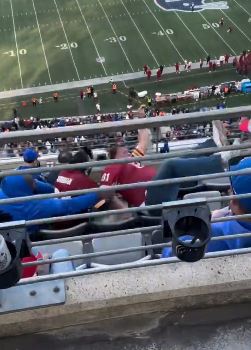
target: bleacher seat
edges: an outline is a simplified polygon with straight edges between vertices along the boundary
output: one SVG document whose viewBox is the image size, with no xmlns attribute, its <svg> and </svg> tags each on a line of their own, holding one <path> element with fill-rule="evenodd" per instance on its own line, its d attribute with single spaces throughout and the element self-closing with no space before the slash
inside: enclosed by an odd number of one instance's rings
<svg viewBox="0 0 251 350">
<path fill-rule="evenodd" d="M 202 191 L 204 192 L 199 192 L 186 194 L 183 198 L 185 199 L 200 198 L 207 198 L 220 197 L 221 195 L 222 194 L 218 191 Z M 213 203 L 208 203 L 209 207 L 211 211 L 219 209 L 222 207 L 222 203 L 220 202 L 211 202 Z"/>
<path fill-rule="evenodd" d="M 128 248 L 140 246 L 144 245 L 144 240 L 140 231 L 136 233 L 128 234 L 118 236 L 97 238 L 98 239 L 93 239 L 92 244 L 93 248 L 93 252 L 99 252 L 113 250 Z M 145 255 L 145 251 L 140 250 L 142 251 L 138 251 L 118 254 L 102 256 L 93 258 L 92 261 L 99 264 L 110 265 L 126 263 L 136 261 L 142 259 Z"/>
<path fill-rule="evenodd" d="M 145 245 L 152 244 L 151 235 L 140 232 L 141 227 L 160 225 L 162 218 L 149 216 L 137 216 L 128 220 L 112 224 L 90 223 L 84 223 L 77 225 L 74 227 L 61 230 L 52 230 L 44 229 L 39 232 L 37 236 L 33 236 L 35 241 L 39 240 L 43 241 L 44 240 L 55 239 L 106 232 L 110 232 L 138 228 L 139 232 L 116 236 L 95 238 L 85 241 L 80 240 L 71 242 L 60 243 L 49 245 L 38 246 L 38 250 L 42 253 L 47 253 L 51 254 L 60 248 L 64 248 L 68 250 L 69 254 L 71 255 L 120 249 Z M 153 251 L 147 251 L 142 250 L 133 252 L 103 256 L 94 258 L 82 259 L 75 261 L 74 266 L 76 267 L 82 265 L 86 267 L 86 262 L 89 268 L 94 263 L 106 265 L 120 264 L 144 259 L 148 255 L 149 259 Z"/>
<path fill-rule="evenodd" d="M 69 253 L 69 255 L 76 255 L 83 254 L 83 245 L 82 241 L 72 241 L 74 242 L 69 242 L 54 244 L 50 245 L 38 246 L 37 249 L 42 255 L 47 254 L 51 255 L 56 251 L 60 249 L 66 249 Z M 73 264 L 75 268 L 80 265 L 84 264 L 85 261 L 83 259 L 79 259 L 77 260 L 73 260 Z"/>
</svg>

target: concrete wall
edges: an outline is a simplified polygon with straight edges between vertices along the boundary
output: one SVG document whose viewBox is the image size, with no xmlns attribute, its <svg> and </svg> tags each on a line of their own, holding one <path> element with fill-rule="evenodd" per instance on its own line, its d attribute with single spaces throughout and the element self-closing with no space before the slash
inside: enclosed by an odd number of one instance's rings
<svg viewBox="0 0 251 350">
<path fill-rule="evenodd" d="M 246 255 L 232 256 L 203 260 L 194 264 L 178 263 L 113 272 L 66 279 L 66 303 L 62 305 L 2 315 L 0 317 L 0 337 L 50 331 L 64 329 L 64 333 L 73 327 L 104 320 L 116 318 L 120 319 L 134 315 L 144 315 L 155 312 L 171 312 L 204 307 L 251 301 L 251 253 Z"/>
</svg>

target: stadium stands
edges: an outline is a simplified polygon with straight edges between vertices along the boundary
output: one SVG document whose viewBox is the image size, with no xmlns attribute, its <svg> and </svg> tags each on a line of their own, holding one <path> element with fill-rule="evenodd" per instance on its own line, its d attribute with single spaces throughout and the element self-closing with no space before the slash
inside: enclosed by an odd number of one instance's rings
<svg viewBox="0 0 251 350">
<path fill-rule="evenodd" d="M 59 327 L 68 325 L 68 311 L 70 319 L 83 311 L 88 321 L 92 304 L 87 296 L 91 287 L 101 293 L 93 305 L 101 305 L 107 315 L 114 315 L 107 309 L 111 295 L 106 291 L 112 271 L 117 274 L 111 284 L 111 292 L 115 299 L 117 282 L 123 290 L 123 305 L 134 308 L 139 283 L 142 289 L 139 295 L 148 295 L 151 284 L 156 282 L 165 288 L 174 288 L 172 292 L 168 291 L 171 297 L 177 293 L 176 279 L 189 279 L 189 285 L 193 286 L 192 280 L 201 281 L 203 293 L 205 293 L 201 273 L 211 279 L 217 274 L 217 286 L 205 284 L 215 292 L 231 272 L 222 272 L 227 260 L 213 270 L 213 262 L 221 257 L 233 257 L 251 252 L 250 214 L 251 210 L 251 158 L 242 159 L 249 152 L 251 143 L 242 141 L 242 134 L 235 131 L 241 115 L 250 116 L 251 106 L 234 109 L 188 114 L 182 118 L 166 116 L 159 118 L 137 119 L 115 123 L 83 126 L 36 130 L 32 133 L 24 130 L 0 134 L 0 145 L 12 142 L 22 143 L 24 139 L 35 145 L 37 139 L 46 140 L 50 132 L 60 132 L 60 138 L 92 137 L 98 133 L 97 129 L 105 133 L 123 132 L 149 126 L 153 130 L 177 123 L 177 128 L 189 117 L 190 125 L 206 125 L 212 122 L 213 128 L 207 138 L 194 140 L 178 140 L 168 153 L 159 153 L 161 142 L 151 148 L 145 156 L 137 156 L 142 146 L 140 136 L 137 141 L 133 132 L 133 145 L 138 145 L 137 150 L 132 152 L 136 157 L 100 160 L 84 155 L 80 144 L 73 150 L 70 143 L 61 153 L 53 155 L 53 164 L 46 164 L 51 154 L 41 155 L 41 167 L 36 167 L 37 153 L 31 148 L 25 150 L 21 165 L 26 161 L 25 166 L 16 169 L 15 158 L 9 159 L 9 167 L 0 173 L 2 181 L 0 204 L 0 308 L 1 324 L 8 323 L 12 315 L 23 333 L 37 332 L 36 322 L 25 322 L 33 317 L 30 308 L 40 308 L 34 311 L 38 316 L 43 309 L 49 319 L 53 310 L 60 311 L 60 315 L 66 312 L 66 318 L 60 318 Z M 129 163 L 144 170 L 149 164 L 156 167 L 156 177 L 146 183 L 139 181 L 114 181 L 108 188 L 96 187 L 100 183 L 105 167 L 120 164 L 122 169 Z M 70 183 L 72 174 L 81 175 L 86 180 L 88 176 L 96 181 L 95 186 L 82 186 L 70 188 L 62 187 L 61 192 L 43 193 L 49 174 L 62 177 L 61 184 Z M 123 196 L 124 191 L 129 189 L 137 195 L 140 188 L 147 188 L 146 200 L 140 207 L 127 205 Z M 127 280 L 119 279 L 120 274 L 130 272 L 134 294 L 128 295 Z M 96 207 L 84 203 L 90 196 L 96 204 L 97 197 L 106 200 Z M 124 206 L 116 211 L 112 203 L 113 196 L 123 201 Z M 160 301 L 161 294 L 154 283 L 155 296 L 152 291 L 149 298 L 151 305 L 154 298 Z M 67 209 L 63 212 L 51 212 L 55 202 L 60 203 Z M 58 328 L 58 322 L 53 315 L 53 324 L 43 323 L 43 329 Z M 152 276 L 145 279 L 140 273 L 156 267 Z M 66 205 L 71 201 L 79 204 L 79 211 Z M 220 121 L 232 118 L 232 129 Z M 125 141 L 116 145 L 130 148 L 131 144 Z M 26 318 L 21 314 L 13 314 L 17 310 L 26 310 Z M 74 294 L 69 281 L 73 281 L 78 293 Z M 11 334 L 7 327 L 3 327 L 0 334 Z M 81 312 L 81 296 L 87 303 Z M 39 205 L 43 210 L 46 215 L 39 215 Z M 3 166 L 8 161 L 2 157 L 1 162 Z M 72 299 L 78 307 L 69 304 Z M 189 149 L 188 145 L 194 142 L 194 147 Z M 233 142 L 237 135 L 240 142 Z M 99 309 L 97 317 L 103 317 Z M 141 304 L 147 305 L 143 297 Z M 57 157 L 60 162 L 54 166 Z M 161 275 L 155 277 L 158 270 Z M 177 266 L 185 267 L 182 271 Z M 164 275 L 169 277 L 166 282 Z M 138 135 L 148 135 L 144 132 Z"/>
<path fill-rule="evenodd" d="M 30 266 L 51 264 L 51 270 L 37 268 L 34 273 L 69 272 L 69 265 L 62 263 L 73 260 L 72 271 L 85 271 L 89 268 L 98 269 L 107 265 L 122 266 L 131 263 L 142 265 L 145 261 L 160 258 L 164 247 L 163 256 L 170 256 L 173 252 L 168 247 L 177 231 L 170 231 L 163 226 L 162 211 L 183 210 L 183 223 L 179 232 L 183 238 L 179 238 L 177 242 L 183 245 L 183 249 L 195 250 L 200 247 L 203 257 L 206 243 L 209 239 L 210 233 L 205 231 L 205 236 L 195 235 L 197 221 L 202 225 L 210 225 L 208 216 L 198 216 L 200 212 L 205 212 L 206 208 L 218 211 L 231 200 L 231 211 L 221 211 L 231 219 L 235 215 L 249 217 L 249 200 L 245 198 L 249 187 L 249 175 L 250 160 L 239 162 L 226 173 L 226 154 L 228 150 L 249 148 L 250 144 L 227 146 L 225 130 L 220 128 L 218 123 L 218 138 L 226 146 L 201 149 L 201 147 L 192 151 L 177 151 L 166 154 L 152 153 L 145 157 L 98 161 L 79 162 L 78 152 L 75 161 L 68 160 L 68 164 L 62 164 L 53 168 L 31 167 L 1 173 L 2 183 L 2 194 L 0 204 L 3 213 L 12 215 L 12 220 L 27 220 L 20 226 L 26 226 L 31 234 L 26 244 L 35 260 L 27 262 L 27 255 L 20 255 L 24 258 L 22 265 L 25 269 Z M 32 186 L 27 175 L 19 176 L 23 173 L 41 174 L 45 172 L 66 169 L 83 169 L 117 163 L 134 163 L 140 160 L 163 162 L 154 181 L 145 183 L 118 182 L 110 188 L 93 188 L 79 187 L 70 192 L 52 193 L 44 192 L 37 179 L 33 191 L 27 187 Z M 212 240 L 208 247 L 209 251 L 250 247 L 249 238 L 240 240 L 233 237 L 228 241 L 229 235 L 249 233 L 249 224 L 234 220 L 220 223 L 220 219 L 213 215 Z M 139 208 L 126 205 L 118 211 L 109 208 L 111 198 L 116 196 L 114 190 L 123 197 L 123 191 L 133 187 L 136 194 L 141 187 L 148 187 L 145 205 Z M 52 203 L 60 203 L 55 201 L 61 201 L 66 206 L 70 199 L 54 199 L 78 195 L 70 201 L 82 203 L 78 209 L 69 208 L 62 212 L 52 212 Z M 244 108 L 218 112 L 217 119 L 238 118 L 241 114 L 250 112 L 249 106 Z M 145 121 L 144 126 L 159 127 L 174 121 L 164 116 L 162 119 L 150 118 Z M 82 211 L 96 203 L 99 196 L 106 201 L 105 211 L 99 206 L 90 212 Z M 207 115 L 203 113 L 190 115 L 190 120 L 211 119 L 215 118 L 215 111 Z M 235 196 L 226 196 L 231 183 L 225 182 L 217 182 L 217 178 L 228 178 L 230 174 Z M 187 224 L 191 226 L 194 238 L 186 243 Z M 137 120 L 124 122 L 123 128 L 137 128 Z M 190 223 L 186 221 L 186 210 L 192 210 L 194 219 Z M 73 219 L 70 229 L 64 225 L 59 229 L 54 226 L 58 223 L 64 223 Z M 36 130 L 42 139 L 47 137 L 48 130 Z M 40 215 L 37 208 L 47 202 L 43 209 L 48 214 Z M 116 124 L 111 123 L 107 132 L 116 132 Z M 59 131 L 67 137 L 69 133 L 69 128 L 65 127 Z M 12 137 L 12 133 L 2 134 L 1 143 L 7 138 Z M 25 160 L 34 155 L 31 150 L 24 153 Z M 4 224 L 2 232 L 4 238 L 9 224 Z M 82 134 L 83 130 L 74 129 L 75 137 Z M 93 195 L 92 203 L 84 204 L 88 197 Z M 24 132 L 13 132 L 18 138 L 23 136 Z M 179 255 L 181 259 L 191 259 L 186 255 Z M 193 187 L 188 187 L 188 183 L 198 183 Z M 234 171 L 238 171 L 239 176 L 232 176 Z M 22 179 L 22 185 L 17 182 L 16 178 Z M 216 178 L 212 184 L 205 182 Z M 6 238 L 10 246 L 14 242 Z M 27 140 L 32 139 L 35 135 L 30 135 Z M 175 157 L 187 155 L 184 159 Z M 15 195 L 8 195 L 11 190 Z M 191 155 L 198 158 L 189 159 Z M 209 189 L 217 191 L 204 192 Z M 28 211 L 26 216 L 23 208 Z M 233 156 L 233 150 L 228 155 Z M 18 189 L 23 189 L 19 195 Z M 26 185 L 28 193 L 24 191 Z"/>
</svg>

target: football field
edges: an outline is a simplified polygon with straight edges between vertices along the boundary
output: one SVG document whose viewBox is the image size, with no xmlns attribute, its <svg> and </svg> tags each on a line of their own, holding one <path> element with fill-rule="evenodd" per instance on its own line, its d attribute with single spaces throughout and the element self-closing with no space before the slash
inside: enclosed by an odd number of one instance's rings
<svg viewBox="0 0 251 350">
<path fill-rule="evenodd" d="M 195 62 L 209 54 L 214 58 L 227 53 L 232 56 L 239 55 L 242 51 L 251 49 L 251 0 L 194 0 L 194 12 L 191 8 L 192 1 L 188 0 L 34 0 L 0 0 L 0 91 L 20 89 L 29 87 L 46 86 L 114 75 L 142 71 L 143 64 L 147 64 L 152 68 L 157 68 L 161 63 L 165 66 L 173 66 L 176 61 L 183 63 L 185 59 Z M 218 23 L 223 16 L 224 22 L 222 26 Z M 233 32 L 227 31 L 230 26 Z"/>
</svg>

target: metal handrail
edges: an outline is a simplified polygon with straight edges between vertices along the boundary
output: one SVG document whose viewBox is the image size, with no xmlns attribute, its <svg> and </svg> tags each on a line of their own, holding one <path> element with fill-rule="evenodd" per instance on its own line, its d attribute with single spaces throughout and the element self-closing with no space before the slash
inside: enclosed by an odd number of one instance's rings
<svg viewBox="0 0 251 350">
<path fill-rule="evenodd" d="M 127 184 L 110 186 L 105 187 L 95 188 L 80 190 L 69 191 L 56 193 L 42 194 L 27 196 L 3 199 L 0 200 L 0 204 L 7 204 L 25 202 L 32 200 L 39 200 L 53 198 L 59 198 L 69 196 L 74 196 L 86 194 L 91 193 L 99 193 L 119 191 L 129 189 L 146 188 L 160 186 L 164 185 L 177 184 L 195 181 L 199 181 L 220 178 L 241 175 L 251 175 L 251 168 L 244 169 L 235 171 L 229 171 L 211 174 L 190 176 L 168 179 L 148 181 L 136 183 Z"/>
<path fill-rule="evenodd" d="M 63 137 L 81 135 L 85 135 L 99 133 L 107 133 L 128 130 L 132 130 L 146 128 L 157 128 L 161 126 L 176 124 L 177 125 L 187 123 L 189 118 L 189 123 L 207 122 L 214 120 L 224 120 L 232 118 L 239 118 L 242 114 L 251 113 L 251 106 L 243 106 L 241 107 L 228 108 L 223 110 L 214 110 L 206 112 L 198 112 L 163 116 L 165 117 L 153 117 L 142 120 L 142 119 L 131 120 L 112 122 L 100 123 L 68 127 L 47 129 L 37 129 L 32 132 L 28 131 L 18 131 L 0 134 L 0 145 L 13 142 L 27 141 L 28 140 L 30 141 L 39 139 L 43 140 L 44 139 L 59 137 Z"/>
<path fill-rule="evenodd" d="M 156 226 L 141 227 L 137 228 L 120 230 L 108 232 L 96 233 L 91 234 L 74 236 L 55 239 L 46 240 L 34 242 L 31 242 L 31 247 L 49 245 L 51 245 L 59 243 L 64 243 L 76 241 L 87 241 L 93 239 L 111 237 L 118 236 L 126 234 L 131 234 L 139 232 L 144 233 L 151 231 L 157 230 L 162 228 L 162 226 L 160 225 L 154 225 Z"/>
<path fill-rule="evenodd" d="M 17 285 L 23 285 L 32 284 L 45 281 L 49 281 L 87 275 L 106 272 L 118 271 L 135 268 L 151 266 L 156 266 L 165 264 L 178 263 L 183 262 L 175 257 L 166 258 L 150 260 L 140 261 L 133 262 L 116 265 L 103 266 L 98 268 L 90 268 L 82 270 L 74 271 L 66 273 L 62 273 L 54 274 L 43 276 L 34 277 L 21 280 Z M 203 259 L 222 257 L 234 255 L 240 255 L 244 254 L 251 253 L 251 248 L 244 248 L 240 249 L 224 251 L 206 253 Z"/>
<path fill-rule="evenodd" d="M 164 160 L 172 158 L 187 156 L 192 156 L 205 155 L 209 154 L 229 151 L 251 149 L 251 143 L 245 143 L 240 145 L 235 145 L 220 147 L 216 147 L 192 150 L 174 151 L 170 153 L 164 154 L 155 154 L 147 155 L 143 157 L 131 157 L 120 159 L 113 159 L 97 161 L 93 161 L 84 163 L 70 164 L 57 165 L 52 167 L 46 167 L 32 168 L 20 170 L 7 170 L 0 172 L 0 178 L 11 175 L 39 174 L 45 172 L 49 172 L 65 170 L 82 169 L 96 167 L 102 167 L 115 164 L 124 164 L 138 162 L 143 163 L 143 162 Z"/>
<path fill-rule="evenodd" d="M 142 207 L 134 207 L 122 209 L 110 210 L 102 212 L 93 212 L 81 214 L 75 214 L 66 216 L 62 216 L 43 219 L 29 220 L 25 222 L 25 226 L 41 225 L 51 223 L 57 223 L 65 221 L 69 221 L 82 219 L 99 218 L 108 215 L 132 214 L 144 211 L 152 212 L 150 211 L 154 210 L 163 210 L 163 204 L 157 204 L 155 205 L 150 205 Z M 218 202 L 225 201 L 229 201 L 235 199 L 243 199 L 251 197 L 251 193 L 246 193 L 248 194 L 234 195 L 222 196 L 203 199 L 208 203 Z M 227 216 L 228 220 L 232 220 L 244 218 L 244 219 L 251 218 L 251 214 L 242 214 L 244 215 L 229 217 L 231 216 Z M 215 219 L 211 222 L 227 221 L 226 217 L 221 219 Z M 180 200 L 181 205 L 183 200 Z"/>
<path fill-rule="evenodd" d="M 145 245 L 135 247 L 123 248 L 118 249 L 98 252 L 81 254 L 73 255 L 66 257 L 50 259 L 38 260 L 38 261 L 22 263 L 23 267 L 44 265 L 48 264 L 57 263 L 82 259 L 95 258 L 103 256 L 107 256 L 119 254 L 135 252 L 140 251 L 146 251 L 152 249 L 158 249 L 172 246 L 172 242 L 165 243 L 161 243 Z M 251 232 L 247 233 L 237 234 L 223 236 L 213 237 L 212 236 L 211 241 L 215 241 L 230 240 L 237 238 L 246 238 L 251 237 Z M 138 232 L 142 231 L 138 227 Z M 184 242 L 189 242 L 188 240 Z"/>
</svg>

